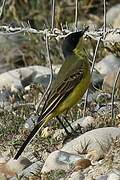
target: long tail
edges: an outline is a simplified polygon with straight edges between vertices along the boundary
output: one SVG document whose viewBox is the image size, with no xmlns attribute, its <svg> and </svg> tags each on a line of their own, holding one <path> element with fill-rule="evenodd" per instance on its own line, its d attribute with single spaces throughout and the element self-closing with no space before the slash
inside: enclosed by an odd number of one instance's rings
<svg viewBox="0 0 120 180">
<path fill-rule="evenodd" d="M 20 148 L 16 154 L 14 158 L 14 159 L 18 159 L 20 155 L 21 155 L 25 148 L 32 139 L 36 134 L 38 131 L 39 130 L 41 129 L 46 122 L 47 121 L 43 121 L 43 120 L 39 122 L 34 128 L 29 135 Z"/>
</svg>

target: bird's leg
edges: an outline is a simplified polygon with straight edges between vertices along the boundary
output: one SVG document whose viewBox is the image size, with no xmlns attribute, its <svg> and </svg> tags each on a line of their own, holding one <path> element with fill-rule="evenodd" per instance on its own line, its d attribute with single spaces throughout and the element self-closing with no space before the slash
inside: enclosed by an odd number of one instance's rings
<svg viewBox="0 0 120 180">
<path fill-rule="evenodd" d="M 64 129 L 67 135 L 70 135 L 70 133 L 65 126 L 59 117 L 59 116 L 56 117 L 57 119 Z"/>
<path fill-rule="evenodd" d="M 67 117 L 63 116 L 68 125 L 73 133 L 77 133 L 76 132 L 69 122 L 66 118 Z"/>
</svg>

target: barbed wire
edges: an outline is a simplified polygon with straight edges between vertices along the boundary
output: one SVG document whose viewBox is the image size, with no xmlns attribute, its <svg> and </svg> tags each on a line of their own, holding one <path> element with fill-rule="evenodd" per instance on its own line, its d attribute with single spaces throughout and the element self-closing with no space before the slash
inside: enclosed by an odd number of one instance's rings
<svg viewBox="0 0 120 180">
<path fill-rule="evenodd" d="M 0 35 L 5 35 L 9 36 L 10 35 L 14 35 L 20 33 L 25 33 L 40 34 L 44 36 L 47 36 L 49 38 L 57 38 L 59 39 L 65 37 L 69 34 L 75 31 L 68 29 L 63 29 L 61 30 L 57 28 L 55 28 L 52 30 L 50 29 L 38 30 L 29 26 L 29 24 L 26 28 L 25 26 L 22 22 L 21 26 L 17 27 L 12 27 L 11 25 L 7 26 L 8 25 L 0 26 Z M 87 36 L 94 40 L 98 41 L 98 40 L 101 36 L 103 37 L 104 33 L 104 29 L 96 29 L 98 30 L 87 31 L 85 32 L 85 36 Z M 114 37 L 114 34 L 119 34 L 120 36 L 120 28 L 111 28 L 107 27 L 106 30 L 105 34 L 107 35 L 107 34 L 111 33 L 111 40 L 113 35 Z M 109 40 L 104 38 L 101 38 L 101 41 L 111 41 L 109 38 Z M 77 28 L 77 31 L 79 31 L 84 28 L 84 27 L 82 28 Z"/>
</svg>

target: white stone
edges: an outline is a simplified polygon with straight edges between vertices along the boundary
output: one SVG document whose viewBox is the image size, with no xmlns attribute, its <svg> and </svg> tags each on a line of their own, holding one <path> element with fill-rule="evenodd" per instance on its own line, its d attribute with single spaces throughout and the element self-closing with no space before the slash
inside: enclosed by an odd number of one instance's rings
<svg viewBox="0 0 120 180">
<path fill-rule="evenodd" d="M 111 26 L 120 13 L 120 4 L 115 4 L 117 5 L 113 6 L 107 11 L 106 16 L 106 21 L 107 25 L 110 25 L 111 23 Z"/>
<path fill-rule="evenodd" d="M 113 172 L 111 173 L 110 173 L 107 179 L 108 180 L 120 180 L 120 174 L 118 174 Z"/>
<path fill-rule="evenodd" d="M 1 157 L 0 160 L 0 164 L 6 163 L 6 158 L 5 157 Z"/>
<path fill-rule="evenodd" d="M 118 58 L 113 55 L 107 55 L 107 56 L 97 63 L 95 65 L 95 69 L 98 70 L 99 73 L 104 76 L 108 74 L 109 73 L 113 72 L 113 70 L 117 70 L 120 66 L 120 58 Z"/>
<path fill-rule="evenodd" d="M 70 178 L 67 180 L 84 180 L 84 176 L 78 171 L 79 172 L 74 172 L 72 173 Z"/>
<path fill-rule="evenodd" d="M 25 168 L 29 166 L 30 164 L 31 166 L 31 163 L 28 159 L 24 157 L 20 157 L 20 158 L 16 160 L 17 159 L 13 159 L 13 158 L 9 160 L 6 164 L 7 166 L 10 170 L 11 171 L 16 172 L 16 173 L 23 170 Z"/>
<path fill-rule="evenodd" d="M 21 81 L 23 81 L 28 78 L 28 80 L 31 75 L 32 77 L 32 74 L 41 76 L 46 76 L 50 74 L 50 69 L 46 67 L 42 66 L 31 66 L 27 67 L 16 69 L 0 74 L 0 89 L 2 89 L 4 87 L 14 90 L 18 89 L 22 89 L 22 85 Z M 34 80 L 34 77 L 33 78 Z"/>
<path fill-rule="evenodd" d="M 57 150 L 57 151 L 52 152 L 48 157 L 45 162 L 44 164 L 41 172 L 43 173 L 48 172 L 52 170 L 62 169 L 64 170 L 68 170 L 70 165 L 71 164 L 80 159 L 82 158 L 78 155 L 76 155 L 62 151 Z"/>
<path fill-rule="evenodd" d="M 120 12 L 119 14 L 115 20 L 113 26 L 115 28 L 120 28 Z"/>
<path fill-rule="evenodd" d="M 82 127 L 86 128 L 90 126 L 95 122 L 93 117 L 89 116 L 85 117 L 84 117 L 78 120 L 81 122 L 79 123 L 81 127 Z"/>
<path fill-rule="evenodd" d="M 24 170 L 17 174 L 18 179 L 22 179 L 20 178 L 23 177 L 22 180 L 27 180 L 25 179 L 31 176 L 36 175 L 40 170 L 41 172 L 41 168 L 42 164 L 40 161 L 38 161 L 34 163 L 28 167 L 24 169 Z M 18 180 L 14 177 L 12 178 L 10 179 L 12 180 Z"/>
<path fill-rule="evenodd" d="M 107 180 L 108 176 L 106 175 L 102 175 L 95 178 L 97 179 L 94 180 Z"/>
<path fill-rule="evenodd" d="M 88 157 L 91 157 L 92 160 L 97 160 L 103 157 L 105 152 L 106 151 L 107 151 L 112 141 L 112 139 L 115 139 L 116 137 L 120 137 L 120 128 L 112 127 L 107 127 L 105 128 L 101 128 L 92 130 L 87 132 L 76 138 L 64 145 L 62 149 L 61 150 L 69 153 L 78 154 L 78 152 L 83 152 L 83 150 L 86 150 L 86 153 L 88 153 Z"/>
</svg>

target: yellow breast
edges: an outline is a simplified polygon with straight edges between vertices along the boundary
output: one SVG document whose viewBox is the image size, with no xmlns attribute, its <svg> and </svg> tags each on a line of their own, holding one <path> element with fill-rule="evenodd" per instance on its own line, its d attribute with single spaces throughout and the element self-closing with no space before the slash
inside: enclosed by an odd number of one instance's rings
<svg viewBox="0 0 120 180">
<path fill-rule="evenodd" d="M 70 109 L 73 106 L 80 100 L 89 86 L 90 82 L 90 72 L 88 63 L 86 67 L 85 65 L 85 69 L 83 77 L 81 81 L 80 82 L 69 95 L 63 102 L 61 102 L 54 112 L 54 116 L 56 116 L 65 111 L 66 110 Z"/>
</svg>

